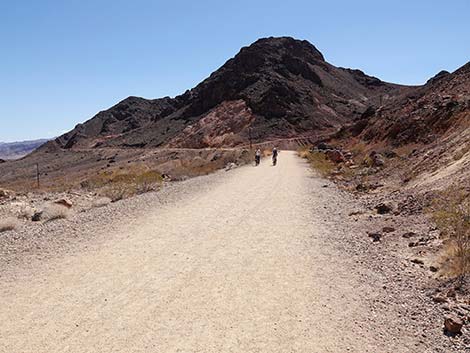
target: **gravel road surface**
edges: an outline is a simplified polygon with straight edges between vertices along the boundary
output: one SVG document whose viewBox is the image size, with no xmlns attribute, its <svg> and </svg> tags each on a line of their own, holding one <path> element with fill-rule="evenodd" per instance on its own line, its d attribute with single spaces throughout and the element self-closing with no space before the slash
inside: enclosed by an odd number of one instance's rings
<svg viewBox="0 0 470 353">
<path fill-rule="evenodd" d="M 416 347 L 418 340 L 413 332 L 402 329 L 403 319 L 389 305 L 371 305 L 387 295 L 383 276 L 371 271 L 344 250 L 356 237 L 346 215 L 354 208 L 349 199 L 327 182 L 314 176 L 306 163 L 291 152 L 281 152 L 276 168 L 266 158 L 259 167 L 247 166 L 184 182 L 174 199 L 160 202 L 156 193 L 110 205 L 117 208 L 112 226 L 88 226 L 88 231 L 100 233 L 61 253 L 59 245 L 55 254 L 22 266 L 0 282 L 0 352 L 30 352 L 113 352 L 399 352 L 427 351 Z M 118 208 L 140 199 L 141 204 L 132 212 L 119 214 Z M 76 225 L 72 244 L 80 243 L 86 232 Z M 89 223 L 109 222 L 113 217 L 94 218 Z"/>
</svg>

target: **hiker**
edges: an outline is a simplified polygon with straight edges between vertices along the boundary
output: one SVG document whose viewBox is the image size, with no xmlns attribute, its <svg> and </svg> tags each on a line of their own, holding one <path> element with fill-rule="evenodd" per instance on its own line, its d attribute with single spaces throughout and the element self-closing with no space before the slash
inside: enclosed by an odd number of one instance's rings
<svg viewBox="0 0 470 353">
<path fill-rule="evenodd" d="M 258 166 L 260 162 L 261 154 L 261 150 L 258 148 L 255 153 L 255 165 Z"/>
<path fill-rule="evenodd" d="M 272 160 L 273 166 L 276 166 L 277 163 L 278 151 L 276 147 L 274 147 L 272 151 Z"/>
</svg>

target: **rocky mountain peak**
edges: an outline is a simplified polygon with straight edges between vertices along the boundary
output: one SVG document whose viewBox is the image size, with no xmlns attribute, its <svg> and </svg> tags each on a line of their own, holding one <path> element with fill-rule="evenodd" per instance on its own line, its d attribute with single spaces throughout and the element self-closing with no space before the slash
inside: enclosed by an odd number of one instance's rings
<svg viewBox="0 0 470 353">
<path fill-rule="evenodd" d="M 315 134 L 326 129 L 334 129 L 360 116 L 369 106 L 374 105 L 377 95 L 394 96 L 402 91 L 403 87 L 383 82 L 360 71 L 340 69 L 326 62 L 321 52 L 309 42 L 288 37 L 271 37 L 260 39 L 242 49 L 232 58 L 198 85 L 173 99 L 169 97 L 151 100 L 131 96 L 57 139 L 58 144 L 63 148 L 115 146 L 170 146 L 201 147 L 217 144 L 221 146 L 245 144 L 249 137 L 248 129 L 255 131 L 254 138 L 259 141 L 276 138 L 288 138 L 302 134 Z"/>
</svg>

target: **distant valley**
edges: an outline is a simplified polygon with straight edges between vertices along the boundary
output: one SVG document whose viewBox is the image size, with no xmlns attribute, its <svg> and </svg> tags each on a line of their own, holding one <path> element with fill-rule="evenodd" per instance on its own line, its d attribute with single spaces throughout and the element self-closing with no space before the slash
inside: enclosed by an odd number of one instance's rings
<svg viewBox="0 0 470 353">
<path fill-rule="evenodd" d="M 0 142 L 0 158 L 5 160 L 10 159 L 16 159 L 21 158 L 30 153 L 38 147 L 48 141 L 48 139 L 39 139 L 37 140 L 33 140 L 17 142 L 10 142 L 6 143 L 4 142 Z"/>
</svg>

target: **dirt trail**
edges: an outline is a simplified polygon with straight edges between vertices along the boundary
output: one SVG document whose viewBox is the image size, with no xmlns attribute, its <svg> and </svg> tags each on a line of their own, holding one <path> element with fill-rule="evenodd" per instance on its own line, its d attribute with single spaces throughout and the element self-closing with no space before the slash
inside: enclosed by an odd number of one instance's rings
<svg viewBox="0 0 470 353">
<path fill-rule="evenodd" d="M 324 181 L 313 177 L 306 164 L 292 153 L 282 152 L 277 167 L 272 167 L 267 159 L 258 167 L 247 166 L 226 173 L 223 180 L 206 193 L 195 192 L 181 200 L 144 213 L 116 234 L 107 235 L 108 240 L 97 246 L 73 255 L 45 262 L 28 275 L 0 283 L 0 297 L 3 306 L 0 312 L 0 352 L 205 352 L 410 352 L 414 342 L 408 336 L 394 337 L 394 313 L 374 312 L 368 303 L 379 289 L 363 281 L 355 263 L 332 243 L 335 239 L 331 232 L 344 232 L 328 225 L 327 215 L 321 211 L 326 200 L 322 188 Z"/>
</svg>

